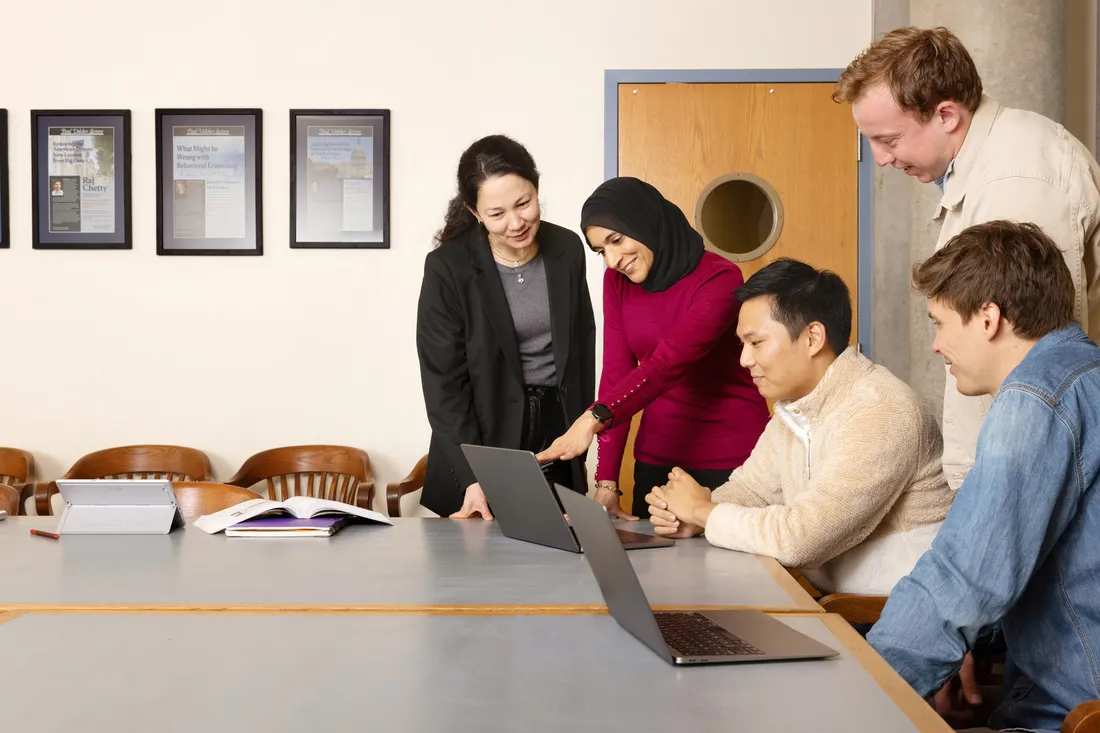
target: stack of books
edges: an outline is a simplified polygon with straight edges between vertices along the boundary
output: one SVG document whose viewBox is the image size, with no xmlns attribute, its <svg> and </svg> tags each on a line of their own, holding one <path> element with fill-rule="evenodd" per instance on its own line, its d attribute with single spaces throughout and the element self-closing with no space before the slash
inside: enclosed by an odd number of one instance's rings
<svg viewBox="0 0 1100 733">
<path fill-rule="evenodd" d="M 264 499 L 253 499 L 196 520 L 194 526 L 211 534 L 222 532 L 231 537 L 331 537 L 349 523 L 360 521 L 370 523 L 392 525 L 391 521 L 382 514 L 341 502 L 304 496 L 297 496 L 281 502 Z"/>
</svg>

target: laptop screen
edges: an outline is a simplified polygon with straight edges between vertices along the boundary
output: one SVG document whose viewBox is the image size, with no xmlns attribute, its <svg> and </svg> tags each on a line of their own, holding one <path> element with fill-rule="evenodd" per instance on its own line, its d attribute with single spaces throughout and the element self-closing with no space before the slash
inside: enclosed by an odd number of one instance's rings
<svg viewBox="0 0 1100 733">
<path fill-rule="evenodd" d="M 621 626 L 661 656 L 671 659 L 671 653 L 658 627 L 647 599 L 611 519 L 600 504 L 561 486 L 554 486 L 566 511 L 611 614 Z"/>
<path fill-rule="evenodd" d="M 580 546 L 563 517 L 563 511 L 558 499 L 548 483 L 533 453 L 527 451 L 463 444 L 461 448 L 488 501 L 491 510 L 504 535 L 511 538 L 575 552 L 580 552 Z"/>
</svg>

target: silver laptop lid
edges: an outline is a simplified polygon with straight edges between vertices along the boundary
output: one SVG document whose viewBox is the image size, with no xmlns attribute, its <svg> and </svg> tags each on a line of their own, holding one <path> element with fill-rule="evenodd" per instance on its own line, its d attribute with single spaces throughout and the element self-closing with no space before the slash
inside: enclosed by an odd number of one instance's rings
<svg viewBox="0 0 1100 733">
<path fill-rule="evenodd" d="M 563 516 L 563 510 L 554 491 L 550 487 L 533 453 L 528 451 L 464 444 L 460 446 L 488 501 L 491 510 L 504 535 L 511 538 L 580 553 L 580 545 Z"/>
<path fill-rule="evenodd" d="M 99 479 L 95 480 L 60 480 L 56 482 L 60 493 L 65 501 L 65 507 L 58 524 L 58 534 L 165 534 L 184 523 L 171 481 L 165 480 L 133 480 Z"/>
<path fill-rule="evenodd" d="M 113 506 L 125 505 L 136 506 L 173 506 L 177 503 L 172 483 L 168 480 L 152 479 L 57 479 L 56 484 L 60 494 L 67 504 L 78 505 Z"/>
<path fill-rule="evenodd" d="M 555 485 L 556 492 L 569 517 L 569 521 L 579 541 L 611 614 L 622 627 L 661 656 L 671 661 L 672 655 L 654 617 L 649 603 L 609 516 L 600 504 L 567 488 Z"/>
</svg>

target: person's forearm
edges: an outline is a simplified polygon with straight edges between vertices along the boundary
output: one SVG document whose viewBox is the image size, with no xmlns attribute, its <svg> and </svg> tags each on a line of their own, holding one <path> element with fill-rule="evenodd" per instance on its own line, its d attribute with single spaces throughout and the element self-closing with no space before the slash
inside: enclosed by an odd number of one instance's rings
<svg viewBox="0 0 1100 733">
<path fill-rule="evenodd" d="M 629 432 L 630 423 L 618 427 L 603 430 L 596 436 L 597 452 L 597 465 L 594 479 L 599 480 L 619 481 L 622 463 Z"/>
<path fill-rule="evenodd" d="M 708 501 L 704 503 L 700 503 L 696 505 L 690 517 L 685 520 L 690 523 L 705 528 L 708 519 L 715 506 L 713 502 Z"/>
</svg>

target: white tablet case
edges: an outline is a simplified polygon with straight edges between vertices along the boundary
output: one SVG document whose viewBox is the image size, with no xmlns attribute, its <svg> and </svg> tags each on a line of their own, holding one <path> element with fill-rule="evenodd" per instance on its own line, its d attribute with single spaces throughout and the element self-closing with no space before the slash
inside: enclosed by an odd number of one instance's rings
<svg viewBox="0 0 1100 733">
<path fill-rule="evenodd" d="M 165 534 L 184 523 L 170 480 L 125 480 L 101 479 L 97 480 L 60 480 L 56 482 L 60 493 L 65 501 L 65 507 L 57 530 L 59 534 Z"/>
</svg>

